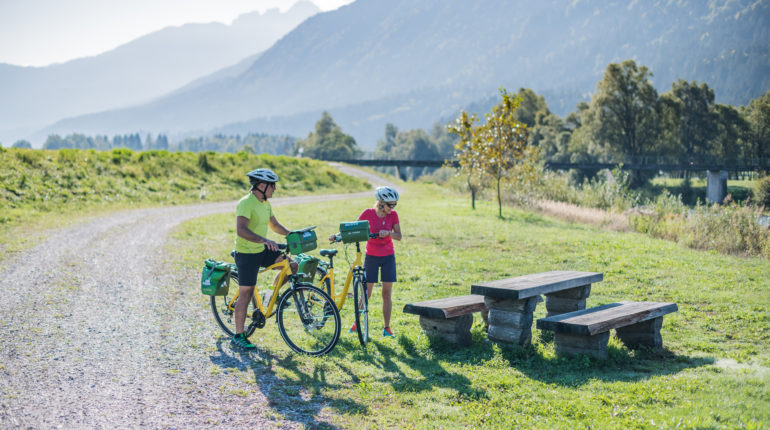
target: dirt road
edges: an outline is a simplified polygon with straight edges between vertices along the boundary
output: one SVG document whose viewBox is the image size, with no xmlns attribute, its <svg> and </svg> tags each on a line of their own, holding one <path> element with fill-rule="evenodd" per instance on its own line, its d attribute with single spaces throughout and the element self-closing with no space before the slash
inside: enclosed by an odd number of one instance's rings
<svg viewBox="0 0 770 430">
<path fill-rule="evenodd" d="M 13 258 L 0 273 L 0 396 L 0 428 L 148 428 L 233 427 L 271 428 L 318 427 L 324 420 L 321 401 L 305 403 L 300 409 L 271 412 L 271 386 L 278 380 L 268 371 L 272 358 L 246 359 L 223 342 L 217 345 L 189 344 L 190 334 L 210 329 L 213 320 L 209 314 L 200 312 L 199 297 L 163 269 L 161 250 L 171 229 L 190 218 L 225 212 L 234 212 L 235 202 L 196 205 L 124 211 L 49 233 L 41 243 Z M 228 391 L 229 383 L 237 383 L 237 376 L 227 374 L 227 368 L 253 368 L 258 392 L 240 396 Z M 275 198 L 273 205 L 293 204 L 372 196 L 371 192 L 353 194 Z M 339 166 L 346 173 L 368 178 L 373 185 L 388 184 L 385 180 L 354 168 Z"/>
</svg>

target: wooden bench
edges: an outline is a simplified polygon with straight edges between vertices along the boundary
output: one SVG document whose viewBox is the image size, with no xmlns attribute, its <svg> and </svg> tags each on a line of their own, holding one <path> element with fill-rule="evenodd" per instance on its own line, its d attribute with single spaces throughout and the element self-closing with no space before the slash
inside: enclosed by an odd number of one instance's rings
<svg viewBox="0 0 770 430">
<path fill-rule="evenodd" d="M 487 308 L 484 302 L 484 297 L 477 295 L 462 296 L 438 299 L 408 304 L 404 306 L 403 312 L 420 316 L 420 325 L 427 334 L 440 337 L 451 343 L 467 346 L 471 344 L 471 335 L 470 331 L 473 321 L 472 313 L 481 312 L 485 322 L 487 318 Z"/>
<path fill-rule="evenodd" d="M 678 310 L 676 303 L 644 302 L 620 302 L 544 318 L 537 321 L 537 329 L 554 331 L 555 346 L 557 354 L 584 354 L 599 358 L 606 358 L 610 329 L 616 329 L 617 336 L 630 348 L 637 348 L 641 346 L 660 348 L 663 344 L 660 332 L 663 316 Z"/>
<path fill-rule="evenodd" d="M 471 293 L 485 296 L 485 304 L 489 310 L 489 323 L 488 338 L 493 341 L 526 345 L 530 343 L 533 314 L 537 304 L 541 301 L 540 295 L 546 295 L 546 308 L 549 316 L 585 309 L 586 300 L 590 294 L 591 283 L 603 281 L 603 274 L 594 272 L 562 271 L 551 271 L 471 285 Z"/>
</svg>

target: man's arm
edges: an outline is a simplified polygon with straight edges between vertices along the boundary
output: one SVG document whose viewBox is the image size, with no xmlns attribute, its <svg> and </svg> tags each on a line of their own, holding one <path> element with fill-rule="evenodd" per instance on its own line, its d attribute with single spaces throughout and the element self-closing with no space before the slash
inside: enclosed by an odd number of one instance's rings
<svg viewBox="0 0 770 430">
<path fill-rule="evenodd" d="M 271 250 L 276 251 L 278 250 L 277 244 L 273 241 L 258 235 L 253 232 L 248 228 L 249 220 L 247 217 L 237 216 L 236 221 L 236 231 L 238 236 L 242 238 L 252 242 L 265 244 L 266 247 Z"/>
<path fill-rule="evenodd" d="M 281 224 L 278 221 L 274 215 L 270 219 L 269 224 L 271 228 L 274 232 L 283 236 L 286 236 L 291 232 Z"/>
</svg>

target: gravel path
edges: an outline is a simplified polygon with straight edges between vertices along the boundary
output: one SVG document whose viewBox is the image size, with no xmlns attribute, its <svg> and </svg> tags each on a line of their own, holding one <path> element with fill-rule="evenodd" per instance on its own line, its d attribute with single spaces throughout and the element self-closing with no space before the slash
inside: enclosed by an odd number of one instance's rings
<svg viewBox="0 0 770 430">
<path fill-rule="evenodd" d="M 158 428 L 223 427 L 288 428 L 325 426 L 321 400 L 308 402 L 296 410 L 271 411 L 271 386 L 278 381 L 269 370 L 274 357 L 245 357 L 230 349 L 228 342 L 212 345 L 189 344 L 190 335 L 210 328 L 213 321 L 210 314 L 201 312 L 199 296 L 161 269 L 164 256 L 160 254 L 170 229 L 191 218 L 235 210 L 235 201 L 197 205 L 123 211 L 50 233 L 40 244 L 3 263 L 6 268 L 0 271 L 0 316 L 0 428 Z M 274 205 L 292 204 L 371 196 L 371 192 L 362 193 L 272 199 Z M 227 373 L 232 367 L 254 375 L 256 391 L 236 396 L 231 392 L 238 387 L 242 372 Z M 345 166 L 338 167 L 346 173 L 369 178 L 373 175 Z M 387 183 L 376 175 L 370 179 L 376 185 Z"/>
</svg>

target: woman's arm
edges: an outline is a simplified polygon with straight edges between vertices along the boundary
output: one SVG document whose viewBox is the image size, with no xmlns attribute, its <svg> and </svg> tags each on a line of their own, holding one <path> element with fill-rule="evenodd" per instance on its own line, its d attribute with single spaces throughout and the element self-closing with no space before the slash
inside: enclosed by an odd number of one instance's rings
<svg viewBox="0 0 770 430">
<path fill-rule="evenodd" d="M 400 226 L 400 224 L 394 224 L 390 236 L 392 238 L 400 241 L 402 237 Z"/>
</svg>

